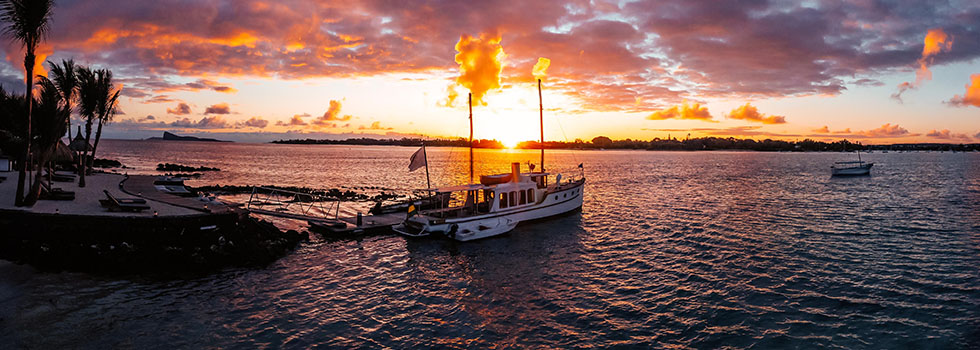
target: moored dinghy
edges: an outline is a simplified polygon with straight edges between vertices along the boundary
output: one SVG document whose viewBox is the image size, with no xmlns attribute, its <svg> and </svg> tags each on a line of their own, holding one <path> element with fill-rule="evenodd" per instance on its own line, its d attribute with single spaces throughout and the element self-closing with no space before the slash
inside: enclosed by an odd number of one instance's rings
<svg viewBox="0 0 980 350">
<path fill-rule="evenodd" d="M 870 170 L 874 163 L 865 162 L 861 160 L 859 150 L 858 155 L 859 161 L 851 161 L 835 162 L 831 168 L 832 172 L 832 176 L 863 176 L 870 175 Z"/>
</svg>

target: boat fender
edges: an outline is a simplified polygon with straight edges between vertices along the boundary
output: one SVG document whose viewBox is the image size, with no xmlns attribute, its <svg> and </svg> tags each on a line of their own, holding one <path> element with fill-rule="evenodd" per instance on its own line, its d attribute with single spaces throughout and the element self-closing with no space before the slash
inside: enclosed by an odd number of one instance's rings
<svg viewBox="0 0 980 350">
<path fill-rule="evenodd" d="M 458 224 L 452 224 L 450 227 L 450 228 L 446 235 L 450 238 L 455 239 L 456 233 L 459 227 L 458 228 Z"/>
</svg>

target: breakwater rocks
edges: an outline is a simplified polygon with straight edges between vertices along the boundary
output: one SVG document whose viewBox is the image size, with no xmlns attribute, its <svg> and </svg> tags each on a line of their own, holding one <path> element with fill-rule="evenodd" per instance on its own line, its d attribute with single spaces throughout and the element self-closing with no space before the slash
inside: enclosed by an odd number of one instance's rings
<svg viewBox="0 0 980 350">
<path fill-rule="evenodd" d="M 189 172 L 212 171 L 220 171 L 219 168 L 208 167 L 204 166 L 196 167 L 177 164 L 166 163 L 158 164 L 156 170 L 159 171 L 182 172 Z"/>
<path fill-rule="evenodd" d="M 206 273 L 230 266 L 262 266 L 272 262 L 293 249 L 300 242 L 308 239 L 308 234 L 291 231 L 282 232 L 271 223 L 254 219 L 239 213 L 209 214 L 175 217 L 152 217 L 88 216 L 26 213 L 19 211 L 0 210 L 0 226 L 5 228 L 0 234 L 0 258 L 32 265 L 43 270 L 66 270 L 112 274 L 119 273 L 182 274 Z"/>
<path fill-rule="evenodd" d="M 363 201 L 368 201 L 391 200 L 406 197 L 403 195 L 383 192 L 377 195 L 371 196 L 349 190 L 331 189 L 316 189 L 304 187 L 288 186 L 278 186 L 270 185 L 258 187 L 249 186 L 227 185 L 211 185 L 209 186 L 193 187 L 187 186 L 188 190 L 205 193 L 226 194 L 247 194 L 252 193 L 253 189 L 258 193 L 268 194 L 276 190 L 281 190 L 319 196 L 322 200 Z M 316 199 L 312 196 L 296 196 L 293 201 L 304 202 L 310 202 Z"/>
</svg>

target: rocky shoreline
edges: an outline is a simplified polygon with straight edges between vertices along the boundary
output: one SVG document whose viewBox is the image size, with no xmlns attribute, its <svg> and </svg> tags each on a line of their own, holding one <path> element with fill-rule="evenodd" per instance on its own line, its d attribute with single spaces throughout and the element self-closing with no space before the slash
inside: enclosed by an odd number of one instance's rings
<svg viewBox="0 0 980 350">
<path fill-rule="evenodd" d="M 0 236 L 0 258 L 20 263 L 26 263 L 43 270 L 54 271 L 64 270 L 112 274 L 167 274 L 208 273 L 226 267 L 259 267 L 269 264 L 295 248 L 299 243 L 308 239 L 308 234 L 291 230 L 283 232 L 269 222 L 257 220 L 239 212 L 173 217 L 124 217 L 46 214 L 7 210 L 0 210 L 0 224 L 4 229 Z"/>
</svg>

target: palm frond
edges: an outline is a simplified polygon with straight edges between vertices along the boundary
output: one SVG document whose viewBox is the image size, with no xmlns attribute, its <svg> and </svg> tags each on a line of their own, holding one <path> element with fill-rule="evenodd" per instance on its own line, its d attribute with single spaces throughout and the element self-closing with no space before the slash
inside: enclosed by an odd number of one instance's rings
<svg viewBox="0 0 980 350">
<path fill-rule="evenodd" d="M 41 40 L 46 37 L 50 29 L 50 21 L 54 4 L 52 0 L 1 0 L 0 5 L 0 20 L 8 24 L 3 29 L 3 34 L 8 37 L 19 42 L 27 50 L 28 54 L 32 54 Z"/>
<path fill-rule="evenodd" d="M 66 105 L 70 109 L 76 98 L 76 93 L 79 83 L 77 75 L 77 67 L 72 59 L 66 59 L 61 61 L 61 65 L 48 61 L 50 69 L 49 75 L 53 81 Z"/>
</svg>

